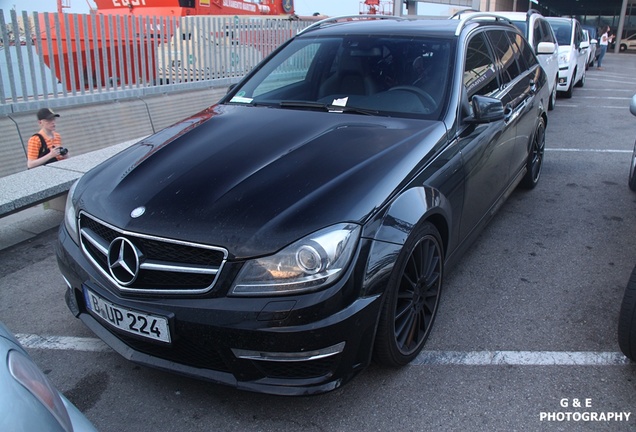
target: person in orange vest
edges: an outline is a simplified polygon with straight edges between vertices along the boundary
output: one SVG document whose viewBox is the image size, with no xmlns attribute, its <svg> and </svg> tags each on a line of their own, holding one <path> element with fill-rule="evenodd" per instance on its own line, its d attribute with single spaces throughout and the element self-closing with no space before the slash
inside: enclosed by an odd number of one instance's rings
<svg viewBox="0 0 636 432">
<path fill-rule="evenodd" d="M 29 169 L 60 160 L 68 158 L 68 150 L 62 146 L 62 139 L 60 134 L 56 130 L 56 119 L 61 116 L 48 108 L 42 108 L 37 113 L 37 118 L 41 129 L 29 139 L 28 143 L 27 158 L 27 166 Z"/>
</svg>

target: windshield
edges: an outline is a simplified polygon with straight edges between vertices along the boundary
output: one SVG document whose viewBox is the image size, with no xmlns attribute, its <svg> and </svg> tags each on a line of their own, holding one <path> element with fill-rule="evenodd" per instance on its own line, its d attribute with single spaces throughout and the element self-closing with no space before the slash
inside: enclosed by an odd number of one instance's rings
<svg viewBox="0 0 636 432">
<path fill-rule="evenodd" d="M 572 26 L 571 22 L 567 21 L 552 21 L 548 20 L 554 32 L 557 39 L 558 44 L 563 46 L 567 45 L 571 45 Z"/>
<path fill-rule="evenodd" d="M 300 109 L 336 112 L 354 112 L 359 114 L 438 119 L 446 104 L 450 78 L 451 41 L 430 38 L 355 36 L 317 38 L 301 37 L 294 40 L 265 64 L 248 80 L 232 91 L 226 103 L 276 107 L 284 109 Z"/>
</svg>

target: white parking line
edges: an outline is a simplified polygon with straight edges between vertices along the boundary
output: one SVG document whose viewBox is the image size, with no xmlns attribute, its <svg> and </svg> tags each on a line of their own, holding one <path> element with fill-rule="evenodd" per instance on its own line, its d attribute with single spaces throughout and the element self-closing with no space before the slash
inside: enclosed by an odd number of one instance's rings
<svg viewBox="0 0 636 432">
<path fill-rule="evenodd" d="M 633 150 L 629 150 L 607 149 L 589 149 L 571 148 L 573 149 L 567 148 L 547 148 L 546 146 L 546 151 L 569 152 L 577 152 L 600 153 L 632 153 Z"/>
<path fill-rule="evenodd" d="M 32 334 L 15 334 L 18 340 L 26 349 L 40 349 L 63 350 L 79 351 L 100 352 L 105 352 L 111 350 L 104 342 L 99 339 L 95 338 L 67 337 L 61 336 L 43 336 Z"/>
<path fill-rule="evenodd" d="M 474 365 L 478 366 L 505 365 L 538 366 L 564 365 L 569 366 L 608 365 L 620 365 L 629 364 L 630 360 L 620 353 L 612 352 L 570 352 L 548 351 L 480 351 L 466 352 L 424 351 L 410 364 L 417 365 Z"/>
<path fill-rule="evenodd" d="M 598 365 L 622 365 L 631 363 L 622 353 L 612 352 L 570 352 L 548 351 L 474 351 L 470 352 L 448 351 L 422 351 L 411 364 L 416 366 L 427 365 L 466 365 L 489 366 L 507 365 L 540 366 L 560 365 L 571 366 Z M 96 338 L 53 336 L 43 336 L 32 334 L 17 334 L 16 337 L 26 349 L 38 349 L 61 350 L 93 352 L 107 352 L 111 350 L 105 343 Z"/>
<path fill-rule="evenodd" d="M 598 106 L 595 108 L 600 110 L 605 109 L 614 109 L 627 110 L 629 109 L 625 107 L 627 106 Z M 581 106 L 582 105 L 574 104 L 566 104 L 558 103 L 557 107 L 562 108 L 560 107 L 567 108 L 580 108 Z"/>
</svg>

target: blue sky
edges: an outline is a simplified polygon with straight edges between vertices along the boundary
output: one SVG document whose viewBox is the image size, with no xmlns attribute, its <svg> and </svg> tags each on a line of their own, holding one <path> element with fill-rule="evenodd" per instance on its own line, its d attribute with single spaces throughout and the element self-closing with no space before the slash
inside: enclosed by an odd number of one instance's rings
<svg viewBox="0 0 636 432">
<path fill-rule="evenodd" d="M 359 13 L 361 0 L 294 0 L 295 10 L 298 15 L 312 15 L 315 11 L 328 16 L 348 15 L 354 15 Z M 51 12 L 56 11 L 56 0 L 0 0 L 0 9 L 6 12 L 10 9 L 14 8 L 19 11 L 25 10 L 30 11 L 36 10 L 39 12 Z M 90 0 L 70 0 L 71 8 L 65 11 L 72 13 L 88 13 L 89 9 L 87 2 L 94 6 L 94 2 Z M 420 3 L 418 10 L 420 14 L 424 14 L 424 9 L 427 13 L 434 14 L 444 14 L 448 7 L 440 5 L 428 5 L 425 9 L 424 4 Z"/>
</svg>

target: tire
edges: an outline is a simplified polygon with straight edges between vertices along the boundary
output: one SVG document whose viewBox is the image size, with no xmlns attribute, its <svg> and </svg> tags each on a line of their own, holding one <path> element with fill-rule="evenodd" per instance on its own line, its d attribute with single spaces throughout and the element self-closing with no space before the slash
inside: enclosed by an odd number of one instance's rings
<svg viewBox="0 0 636 432">
<path fill-rule="evenodd" d="M 584 87 L 585 83 L 586 75 L 586 73 L 585 68 L 581 77 L 577 83 L 576 82 L 576 87 Z"/>
<path fill-rule="evenodd" d="M 415 359 L 422 349 L 430 333 L 438 307 L 442 287 L 444 262 L 441 238 L 437 229 L 431 222 L 425 222 L 416 228 L 407 239 L 389 279 L 378 326 L 374 349 L 374 358 L 378 363 L 388 366 L 403 366 Z"/>
<path fill-rule="evenodd" d="M 526 173 L 519 186 L 526 189 L 533 189 L 538 184 L 542 169 L 545 147 L 545 123 L 543 118 L 540 118 L 533 138 L 526 165 Z"/>
<path fill-rule="evenodd" d="M 636 143 L 635 143 L 633 152 L 632 154 L 630 166 L 630 170 L 628 182 L 629 187 L 632 191 L 636 191 Z"/>
<path fill-rule="evenodd" d="M 627 49 L 627 45 L 623 44 L 621 44 L 620 47 L 620 52 L 625 52 Z"/>
<path fill-rule="evenodd" d="M 619 316 L 618 333 L 618 340 L 619 346 L 624 355 L 633 361 L 636 361 L 636 266 L 632 272 L 624 293 Z"/>
<path fill-rule="evenodd" d="M 550 96 L 548 107 L 548 110 L 553 110 L 555 106 L 557 97 L 558 75 L 555 80 L 554 86 L 552 92 Z"/>
<path fill-rule="evenodd" d="M 566 92 L 564 92 L 564 97 L 570 99 L 568 98 L 572 98 L 573 93 L 573 89 L 574 85 L 573 86 L 573 81 L 576 75 L 576 70 L 575 72 L 570 80 L 569 86 Z"/>
</svg>

